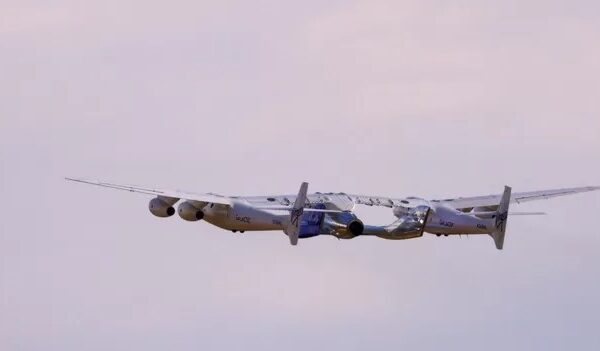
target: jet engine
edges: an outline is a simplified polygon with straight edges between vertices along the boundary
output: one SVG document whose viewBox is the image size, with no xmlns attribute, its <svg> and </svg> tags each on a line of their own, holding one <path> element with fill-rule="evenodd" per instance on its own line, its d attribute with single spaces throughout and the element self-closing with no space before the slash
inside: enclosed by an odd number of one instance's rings
<svg viewBox="0 0 600 351">
<path fill-rule="evenodd" d="M 183 201 L 178 207 L 178 213 L 181 218 L 187 221 L 196 221 L 200 220 L 204 218 L 204 212 L 198 208 L 188 201 Z"/>
<path fill-rule="evenodd" d="M 179 200 L 176 198 L 172 198 L 159 196 L 159 197 L 154 198 L 150 201 L 149 205 L 149 209 L 152 214 L 158 217 L 169 217 L 175 214 L 175 210 L 172 206 Z"/>
<path fill-rule="evenodd" d="M 361 220 L 356 219 L 347 224 L 346 227 L 347 231 L 353 235 L 354 236 L 358 236 L 362 234 L 364 230 L 364 225 Z"/>
<path fill-rule="evenodd" d="M 329 232 L 341 239 L 350 239 L 363 234 L 365 227 L 362 221 L 353 214 L 349 212 L 342 212 L 344 213 L 327 215 L 326 214 L 323 226 L 325 230 L 325 232 Z"/>
</svg>

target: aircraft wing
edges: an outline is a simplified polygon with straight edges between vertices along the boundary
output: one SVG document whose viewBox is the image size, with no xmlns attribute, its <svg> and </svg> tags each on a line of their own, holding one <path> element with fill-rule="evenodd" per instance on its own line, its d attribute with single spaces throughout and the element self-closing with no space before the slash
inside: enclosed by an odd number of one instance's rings
<svg viewBox="0 0 600 351">
<path fill-rule="evenodd" d="M 115 184 L 96 180 L 92 180 L 72 178 L 64 178 L 67 180 L 82 183 L 120 190 L 157 196 L 180 199 L 202 202 L 226 205 L 231 205 L 231 200 L 230 198 L 214 194 L 199 194 L 175 190 L 169 190 L 126 185 Z"/>
<path fill-rule="evenodd" d="M 600 187 L 579 187 L 577 188 L 571 188 L 547 190 L 527 192 L 517 193 L 512 194 L 510 202 L 513 203 L 519 203 L 551 198 L 598 190 L 600 190 Z M 458 209 L 465 209 L 477 207 L 497 206 L 502 196 L 503 195 L 499 194 L 497 195 L 492 195 L 473 197 L 461 197 L 453 199 L 437 200 L 433 200 L 432 202 L 440 203 Z"/>
</svg>

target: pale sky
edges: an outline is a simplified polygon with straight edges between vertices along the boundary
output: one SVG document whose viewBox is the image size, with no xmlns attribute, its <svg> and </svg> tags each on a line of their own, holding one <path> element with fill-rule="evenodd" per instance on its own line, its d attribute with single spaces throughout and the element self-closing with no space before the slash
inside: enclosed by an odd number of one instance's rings
<svg viewBox="0 0 600 351">
<path fill-rule="evenodd" d="M 363 237 L 342 242 L 326 236 L 302 241 L 293 248 L 281 232 L 233 234 L 200 222 L 155 218 L 147 211 L 149 197 L 64 182 L 63 176 L 91 177 L 125 183 L 237 195 L 295 193 L 301 181 L 309 181 L 311 190 L 432 198 L 500 193 L 505 184 L 517 191 L 600 184 L 600 3 L 596 1 L 301 1 L 115 1 L 0 1 L 0 350 L 341 350 L 454 350 L 532 350 L 600 350 L 600 235 L 597 222 L 600 205 L 600 192 L 513 207 L 519 210 L 547 211 L 549 216 L 510 218 L 504 252 L 496 250 L 490 237 L 447 238 L 431 236 L 402 242 Z M 379 224 L 394 221 L 389 208 L 358 211 L 365 222 Z"/>
</svg>

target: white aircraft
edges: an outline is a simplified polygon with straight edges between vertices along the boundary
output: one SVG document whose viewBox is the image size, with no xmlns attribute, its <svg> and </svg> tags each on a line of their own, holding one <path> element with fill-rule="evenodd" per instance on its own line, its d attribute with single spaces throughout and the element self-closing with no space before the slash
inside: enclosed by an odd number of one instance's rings
<svg viewBox="0 0 600 351">
<path fill-rule="evenodd" d="M 519 203 L 591 191 L 600 190 L 600 187 L 585 187 L 538 191 L 511 194 L 511 187 L 505 187 L 503 194 L 474 197 L 463 197 L 439 200 L 427 200 L 413 197 L 401 198 L 355 195 L 343 193 L 307 193 L 308 183 L 302 183 L 298 195 L 254 196 L 223 196 L 211 193 L 194 193 L 115 184 L 92 180 L 65 178 L 72 181 L 155 196 L 149 203 L 149 212 L 158 217 L 170 217 L 177 212 L 182 219 L 189 221 L 204 220 L 218 227 L 235 232 L 281 230 L 288 236 L 291 244 L 296 245 L 299 238 L 308 238 L 320 235 L 331 235 L 340 239 L 349 239 L 367 235 L 393 240 L 400 240 L 421 237 L 424 232 L 438 235 L 488 234 L 493 238 L 497 249 L 501 250 L 503 246 L 508 215 L 540 215 L 545 213 L 533 212 L 508 213 L 510 203 Z M 365 225 L 353 212 L 356 205 L 379 206 L 391 208 L 396 220 L 387 226 Z M 182 199 L 176 210 L 173 206 Z"/>
</svg>

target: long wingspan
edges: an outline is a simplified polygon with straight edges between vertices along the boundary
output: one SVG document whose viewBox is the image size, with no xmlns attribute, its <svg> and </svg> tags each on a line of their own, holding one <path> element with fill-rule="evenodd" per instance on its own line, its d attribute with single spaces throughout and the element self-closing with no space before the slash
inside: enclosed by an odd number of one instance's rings
<svg viewBox="0 0 600 351">
<path fill-rule="evenodd" d="M 120 190 L 158 196 L 189 200 L 194 201 L 219 204 L 227 205 L 231 205 L 231 201 L 230 198 L 213 194 L 198 194 L 174 190 L 170 190 L 150 188 L 128 185 L 115 184 L 96 180 L 91 180 L 72 178 L 64 178 L 67 180 L 82 183 L 105 187 Z"/>
<path fill-rule="evenodd" d="M 577 188 L 571 188 L 547 190 L 527 192 L 517 193 L 513 193 L 511 197 L 511 203 L 519 203 L 551 198 L 598 190 L 600 190 L 600 187 L 579 187 Z M 452 207 L 457 209 L 461 209 L 477 207 L 496 206 L 500 201 L 502 194 L 494 195 L 472 197 L 464 197 L 452 199 L 440 200 L 433 200 L 434 202 L 438 202 Z"/>
</svg>

